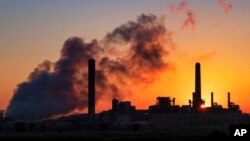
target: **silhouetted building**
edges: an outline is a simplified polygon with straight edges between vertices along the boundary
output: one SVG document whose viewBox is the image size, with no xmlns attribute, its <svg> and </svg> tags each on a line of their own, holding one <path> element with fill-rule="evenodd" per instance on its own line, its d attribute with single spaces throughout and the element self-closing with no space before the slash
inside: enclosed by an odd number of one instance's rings
<svg viewBox="0 0 250 141">
<path fill-rule="evenodd" d="M 94 59 L 90 59 L 88 62 L 88 112 L 89 116 L 93 117 L 95 114 L 95 61 Z"/>
<path fill-rule="evenodd" d="M 201 97 L 201 74 L 200 67 L 200 63 L 196 63 L 195 68 L 195 92 L 193 94 L 193 109 L 197 111 L 198 110 L 200 110 L 202 104 L 204 104 L 204 102 Z"/>
<path fill-rule="evenodd" d="M 157 97 L 156 105 L 153 105 L 149 107 L 149 112 L 152 113 L 166 113 L 179 112 L 180 109 L 179 105 L 175 105 L 175 98 L 172 99 L 172 101 L 170 97 Z"/>
<path fill-rule="evenodd" d="M 172 106 L 171 103 L 170 97 L 157 97 L 157 105 L 160 107 L 168 107 Z"/>
<path fill-rule="evenodd" d="M 112 101 L 112 111 L 122 114 L 129 114 L 135 111 L 135 106 L 132 106 L 130 101 L 123 101 L 119 102 L 118 100 L 114 98 Z"/>
<path fill-rule="evenodd" d="M 230 92 L 228 92 L 228 108 L 230 111 L 241 112 L 239 105 L 237 105 L 232 102 L 231 101 Z"/>
<path fill-rule="evenodd" d="M 139 115 L 137 111 L 135 106 L 132 106 L 130 101 L 118 101 L 115 97 L 112 101 L 112 109 L 106 112 L 105 111 L 100 114 L 103 120 L 103 121 L 111 123 L 124 123 L 122 124 L 128 123 L 134 120 L 134 119 L 138 119 L 138 115 Z"/>
<path fill-rule="evenodd" d="M 221 112 L 226 110 L 224 109 L 223 109 L 222 105 L 220 105 L 216 102 L 214 102 L 214 94 L 215 93 L 211 92 L 211 107 L 209 108 L 210 112 Z"/>
</svg>

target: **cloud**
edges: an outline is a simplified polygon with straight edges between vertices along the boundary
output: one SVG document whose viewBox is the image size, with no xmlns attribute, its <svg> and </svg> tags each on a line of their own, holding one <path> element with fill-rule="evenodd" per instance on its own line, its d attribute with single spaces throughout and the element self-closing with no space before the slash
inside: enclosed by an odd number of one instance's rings
<svg viewBox="0 0 250 141">
<path fill-rule="evenodd" d="M 223 9 L 225 14 L 229 13 L 232 9 L 232 3 L 228 1 L 224 0 L 217 0 L 220 5 Z"/>
<path fill-rule="evenodd" d="M 136 21 L 130 21 L 116 28 L 107 34 L 103 40 L 99 41 L 94 39 L 90 42 L 86 42 L 82 39 L 78 37 L 72 37 L 66 40 L 62 48 L 60 58 L 55 62 L 51 62 L 47 60 L 40 64 L 30 73 L 28 79 L 18 85 L 8 106 L 7 111 L 7 115 L 15 119 L 26 120 L 38 120 L 60 115 L 69 114 L 75 110 L 84 109 L 87 105 L 87 94 L 88 60 L 93 57 L 96 61 L 96 102 L 103 96 L 123 98 L 127 94 L 131 93 L 131 89 L 130 84 L 145 85 L 153 82 L 159 75 L 161 71 L 165 71 L 169 68 L 168 57 L 169 51 L 174 45 L 172 38 L 172 33 L 168 31 L 165 27 L 164 21 L 160 18 L 152 14 L 143 14 L 138 17 Z M 123 48 L 123 54 L 116 54 L 120 48 Z M 112 51 L 109 49 L 112 45 Z"/>
<path fill-rule="evenodd" d="M 170 4 L 169 9 L 170 7 L 171 12 L 176 13 L 183 13 L 185 14 L 185 18 L 183 22 L 182 23 L 181 28 L 182 30 L 188 27 L 191 27 L 193 31 L 195 30 L 196 22 L 195 14 L 191 8 L 189 6 L 188 0 L 182 0 L 178 5 L 174 4 Z"/>
</svg>

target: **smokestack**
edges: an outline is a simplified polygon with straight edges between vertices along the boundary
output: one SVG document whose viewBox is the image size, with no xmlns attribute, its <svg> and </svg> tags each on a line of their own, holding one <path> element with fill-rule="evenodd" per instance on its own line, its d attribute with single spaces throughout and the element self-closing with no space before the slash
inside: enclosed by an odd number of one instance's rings
<svg viewBox="0 0 250 141">
<path fill-rule="evenodd" d="M 213 92 L 211 92 L 211 107 L 213 107 L 214 103 Z"/>
<path fill-rule="evenodd" d="M 88 112 L 89 116 L 93 117 L 95 114 L 95 60 L 91 58 L 88 62 Z"/>
<path fill-rule="evenodd" d="M 191 107 L 192 102 L 190 98 L 189 101 L 189 106 Z"/>
<path fill-rule="evenodd" d="M 202 105 L 201 92 L 201 76 L 200 67 L 200 63 L 196 63 L 195 68 L 195 92 L 193 94 L 193 108 L 197 109 L 196 110 L 200 109 L 201 103 Z"/>
<path fill-rule="evenodd" d="M 198 100 L 202 99 L 201 98 L 201 78 L 200 67 L 200 63 L 196 63 L 195 68 L 195 91 L 197 99 Z"/>
<path fill-rule="evenodd" d="M 196 100 L 195 96 L 196 96 L 195 92 L 193 92 L 192 95 L 192 106 L 194 109 L 196 102 L 197 104 Z"/>
<path fill-rule="evenodd" d="M 230 95 L 230 92 L 228 92 L 228 110 L 231 106 Z"/>
<path fill-rule="evenodd" d="M 175 106 L 175 98 L 173 98 L 173 106 Z"/>
</svg>

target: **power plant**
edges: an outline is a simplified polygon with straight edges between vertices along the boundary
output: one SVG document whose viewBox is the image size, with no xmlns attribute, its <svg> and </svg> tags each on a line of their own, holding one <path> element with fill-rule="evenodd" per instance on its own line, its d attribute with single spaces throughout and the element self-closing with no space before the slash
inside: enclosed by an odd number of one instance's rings
<svg viewBox="0 0 250 141">
<path fill-rule="evenodd" d="M 238 105 L 231 102 L 230 92 L 227 93 L 227 101 L 228 107 L 224 108 L 215 101 L 215 94 L 211 91 L 211 107 L 207 107 L 201 106 L 206 102 L 202 99 L 201 86 L 201 67 L 200 63 L 195 63 L 195 89 L 192 95 L 192 99 L 189 99 L 187 105 L 181 105 L 176 104 L 176 98 L 172 98 L 167 96 L 156 97 L 156 105 L 151 105 L 146 109 L 138 109 L 129 101 L 121 101 L 116 98 L 112 99 L 112 108 L 107 111 L 103 111 L 99 113 L 95 113 L 95 59 L 89 59 L 88 64 L 88 113 L 84 114 L 72 115 L 55 119 L 50 119 L 34 122 L 23 122 L 12 120 L 9 117 L 5 117 L 4 112 L 0 110 L 0 133 L 3 131 L 16 133 L 20 128 L 29 127 L 28 131 L 45 132 L 45 127 L 49 130 L 50 134 L 56 132 L 62 133 L 62 130 L 71 131 L 80 131 L 81 136 L 85 130 L 87 134 L 92 133 L 92 131 L 109 130 L 112 136 L 116 133 L 120 134 L 124 130 L 126 131 L 130 128 L 135 131 L 141 128 L 143 135 L 154 134 L 162 136 L 162 132 L 166 136 L 175 136 L 184 135 L 199 136 L 208 135 L 214 131 L 220 131 L 228 133 L 229 125 L 236 124 L 250 124 L 250 115 L 248 114 L 242 113 Z M 40 126 L 36 128 L 33 128 L 34 125 Z"/>
<path fill-rule="evenodd" d="M 195 90 L 192 96 L 192 100 L 189 100 L 189 104 L 180 106 L 175 103 L 176 99 L 168 97 L 157 97 L 157 101 L 155 105 L 151 105 L 148 109 L 141 110 L 137 110 L 135 106 L 131 106 L 131 102 L 127 101 L 118 101 L 117 99 L 113 99 L 112 104 L 112 110 L 102 112 L 100 115 L 105 122 L 113 124 L 115 123 L 124 124 L 132 123 L 136 121 L 140 122 L 144 121 L 145 122 L 153 123 L 155 128 L 183 127 L 187 127 L 187 128 L 195 126 L 223 126 L 235 123 L 239 123 L 250 122 L 248 117 L 243 114 L 238 105 L 234 104 L 230 99 L 230 93 L 228 93 L 228 108 L 224 108 L 220 105 L 214 101 L 214 94 L 215 93 L 211 92 L 211 107 L 205 107 L 203 106 L 205 102 L 202 98 L 201 89 L 201 67 L 200 63 L 195 63 Z"/>
<path fill-rule="evenodd" d="M 214 94 L 215 93 L 211 92 L 211 107 L 202 107 L 202 104 L 203 106 L 205 102 L 202 98 L 201 89 L 201 68 L 200 63 L 196 63 L 195 66 L 195 91 L 192 96 L 192 100 L 189 100 L 189 104 L 180 106 L 175 104 L 175 98 L 171 99 L 170 97 L 157 97 L 157 100 L 156 105 L 149 106 L 149 110 L 143 110 L 145 114 L 146 113 L 195 113 L 213 113 L 217 112 L 238 113 L 242 113 L 239 107 L 239 105 L 237 105 L 230 101 L 230 92 L 228 92 L 228 108 L 224 108 L 220 105 L 215 102 L 214 101 Z M 118 110 L 116 105 L 119 103 L 117 99 L 114 99 L 112 103 L 112 110 L 118 111 L 116 110 Z M 131 105 L 129 101 L 129 104 L 124 104 L 127 105 L 127 109 L 129 109 L 130 105 Z M 136 110 L 135 107 L 131 108 L 132 109 Z M 122 103 L 124 102 L 119 102 Z"/>
</svg>

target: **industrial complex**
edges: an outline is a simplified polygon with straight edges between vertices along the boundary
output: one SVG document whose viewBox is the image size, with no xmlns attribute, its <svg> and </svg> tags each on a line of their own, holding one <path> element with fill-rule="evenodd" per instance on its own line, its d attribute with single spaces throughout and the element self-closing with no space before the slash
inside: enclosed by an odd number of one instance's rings
<svg viewBox="0 0 250 141">
<path fill-rule="evenodd" d="M 236 124 L 249 122 L 249 118 L 247 115 L 243 114 L 238 105 L 234 104 L 230 99 L 230 92 L 227 93 L 228 99 L 228 107 L 224 108 L 220 105 L 214 102 L 214 95 L 212 91 L 211 96 L 211 107 L 203 107 L 204 101 L 201 96 L 201 78 L 200 63 L 195 63 L 195 90 L 192 96 L 192 100 L 189 100 L 188 105 L 184 105 L 180 106 L 175 104 L 175 98 L 165 97 L 157 97 L 156 99 L 157 101 L 155 105 L 151 105 L 148 109 L 144 110 L 137 110 L 135 106 L 132 106 L 130 101 L 118 101 L 117 99 L 113 99 L 112 104 L 112 110 L 102 112 L 100 115 L 105 122 L 112 123 L 116 123 L 123 124 L 121 123 L 139 122 L 143 123 L 148 126 L 152 126 L 155 128 L 183 127 L 201 126 L 206 127 L 223 125 L 224 126 L 232 124 Z"/>
<path fill-rule="evenodd" d="M 192 99 L 188 100 L 188 105 L 176 105 L 175 98 L 167 97 L 156 97 L 156 104 L 148 107 L 149 109 L 139 110 L 129 101 L 121 101 L 115 98 L 112 101 L 112 109 L 99 113 L 95 113 L 95 85 L 96 81 L 95 68 L 95 59 L 90 59 L 88 63 L 88 113 L 84 114 L 66 116 L 55 119 L 47 119 L 40 121 L 19 121 L 11 120 L 7 117 L 3 116 L 5 112 L 1 111 L 1 122 L 0 129 L 1 133 L 6 132 L 16 132 L 25 127 L 38 132 L 44 132 L 49 129 L 52 133 L 56 132 L 82 130 L 86 131 L 93 130 L 100 130 L 121 131 L 129 129 L 138 130 L 138 129 L 147 131 L 167 131 L 168 135 L 176 134 L 191 135 L 207 135 L 213 131 L 218 130 L 227 133 L 229 125 L 236 124 L 250 124 L 250 116 L 241 112 L 239 105 L 232 103 L 230 97 L 230 92 L 227 93 L 228 103 L 227 108 L 224 108 L 220 105 L 214 102 L 214 95 L 212 91 L 211 96 L 211 107 L 202 107 L 205 101 L 202 99 L 201 88 L 201 67 L 200 63 L 195 63 L 195 89 L 192 95 Z M 177 131 L 173 133 L 176 128 Z"/>
</svg>

